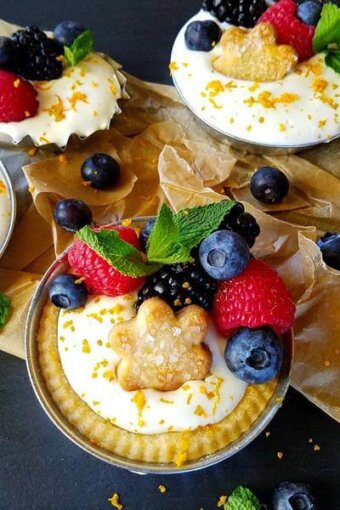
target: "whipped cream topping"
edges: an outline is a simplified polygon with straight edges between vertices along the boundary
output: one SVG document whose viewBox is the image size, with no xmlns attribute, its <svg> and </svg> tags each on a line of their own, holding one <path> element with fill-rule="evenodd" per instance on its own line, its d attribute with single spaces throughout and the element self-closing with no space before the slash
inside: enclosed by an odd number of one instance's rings
<svg viewBox="0 0 340 510">
<path fill-rule="evenodd" d="M 225 134 L 251 142 L 267 145 L 283 146 L 290 145 L 305 145 L 329 140 L 340 134 L 339 106 L 340 102 L 340 75 L 325 64 L 323 54 L 315 55 L 312 59 L 300 64 L 291 72 L 282 79 L 274 82 L 264 83 L 250 82 L 231 78 L 215 71 L 212 64 L 215 59 L 223 53 L 219 43 L 209 52 L 192 51 L 186 48 L 184 36 L 187 25 L 194 20 L 213 20 L 224 30 L 231 26 L 226 23 L 221 23 L 207 12 L 202 10 L 190 20 L 180 31 L 173 46 L 170 67 L 175 84 L 186 103 L 199 118 L 209 125 Z"/>
<path fill-rule="evenodd" d="M 0 177 L 0 249 L 6 239 L 9 228 L 11 216 L 11 209 L 9 193 L 6 185 L 4 181 Z"/>
<path fill-rule="evenodd" d="M 244 395 L 247 385 L 232 374 L 228 369 L 223 358 L 225 340 L 217 334 L 211 323 L 206 342 L 212 354 L 212 363 L 211 374 L 203 381 L 189 381 L 175 391 L 163 392 L 151 389 L 128 392 L 122 389 L 115 377 L 115 371 L 120 359 L 111 346 L 108 339 L 113 324 L 135 318 L 134 301 L 135 295 L 126 295 L 113 298 L 104 296 L 90 297 L 85 307 L 74 311 L 60 311 L 58 322 L 58 348 L 63 370 L 72 388 L 89 407 L 103 418 L 128 431 L 146 434 L 153 434 L 172 431 L 193 430 L 200 426 L 216 423 L 232 412 Z"/>
<path fill-rule="evenodd" d="M 38 147 L 52 143 L 61 147 L 65 147 L 69 138 L 73 133 L 80 137 L 86 137 L 99 130 L 107 129 L 113 116 L 121 111 L 116 100 L 128 96 L 124 90 L 125 79 L 117 69 L 117 65 L 109 58 L 94 52 L 74 66 L 65 68 L 62 76 L 55 80 L 33 83 L 38 95 L 39 107 L 37 115 L 19 122 L 0 123 L 0 139 L 5 142 L 17 144 L 27 137 Z M 0 36 L 8 36 L 21 28 L 17 26 L 0 20 Z"/>
</svg>

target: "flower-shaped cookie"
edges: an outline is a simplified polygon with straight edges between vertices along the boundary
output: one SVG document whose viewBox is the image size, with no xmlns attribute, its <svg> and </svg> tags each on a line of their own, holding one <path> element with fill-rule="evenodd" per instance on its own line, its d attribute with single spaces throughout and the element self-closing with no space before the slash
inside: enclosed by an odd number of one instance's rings
<svg viewBox="0 0 340 510">
<path fill-rule="evenodd" d="M 230 28 L 225 31 L 221 40 L 221 45 L 223 49 L 223 54 L 214 61 L 213 65 L 215 70 L 235 79 L 249 80 L 261 82 L 269 82 L 278 80 L 284 77 L 298 62 L 298 56 L 294 48 L 288 45 L 278 45 L 276 42 L 277 35 L 274 27 L 268 23 L 261 23 L 251 30 L 235 27 Z"/>
<path fill-rule="evenodd" d="M 156 297 L 145 301 L 141 306 L 135 319 L 118 324 L 113 327 L 110 334 L 110 341 L 113 348 L 122 358 L 117 367 L 117 375 L 118 381 L 123 388 L 128 391 L 150 388 L 162 391 L 170 391 L 178 388 L 188 380 L 203 380 L 208 376 L 211 368 L 211 355 L 209 350 L 203 342 L 207 334 L 208 328 L 208 316 L 206 311 L 195 305 L 188 306 L 175 315 L 173 311 L 162 299 Z"/>
</svg>

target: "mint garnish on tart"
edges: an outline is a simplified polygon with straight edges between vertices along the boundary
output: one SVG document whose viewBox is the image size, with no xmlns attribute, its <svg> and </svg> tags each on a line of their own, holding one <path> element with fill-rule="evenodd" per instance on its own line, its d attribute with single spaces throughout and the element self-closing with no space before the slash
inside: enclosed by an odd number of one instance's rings
<svg viewBox="0 0 340 510">
<path fill-rule="evenodd" d="M 328 66 L 338 73 L 340 73 L 340 51 L 339 47 L 340 43 L 340 8 L 333 4 L 325 4 L 322 9 L 320 21 L 317 25 L 313 41 L 313 48 L 316 53 L 323 51 L 326 51 L 325 61 Z"/>
<path fill-rule="evenodd" d="M 93 34 L 90 30 L 86 30 L 78 36 L 72 43 L 71 46 L 64 46 L 64 55 L 66 59 L 70 66 L 75 66 L 79 62 L 85 58 L 92 50 L 94 45 L 94 41 Z"/>
<path fill-rule="evenodd" d="M 191 257 L 191 251 L 205 238 L 212 232 L 218 228 L 224 218 L 236 203 L 231 200 L 224 200 L 220 202 L 182 210 L 176 214 L 163 203 L 147 244 L 146 261 L 138 249 L 121 239 L 114 230 L 103 230 L 95 232 L 88 225 L 77 232 L 76 237 L 85 243 L 123 274 L 134 277 L 147 276 L 159 270 L 161 264 L 171 264 L 190 261 Z"/>
<path fill-rule="evenodd" d="M 0 292 L 0 328 L 3 328 L 7 322 L 10 310 L 10 301 L 9 299 L 4 293 Z"/>
</svg>

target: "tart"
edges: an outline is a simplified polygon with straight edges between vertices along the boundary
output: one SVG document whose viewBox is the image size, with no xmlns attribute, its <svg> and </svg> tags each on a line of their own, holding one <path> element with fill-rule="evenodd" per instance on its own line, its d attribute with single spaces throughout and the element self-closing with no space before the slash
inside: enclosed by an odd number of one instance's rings
<svg viewBox="0 0 340 510">
<path fill-rule="evenodd" d="M 71 29 L 64 26 L 63 37 L 66 29 L 67 42 L 61 37 L 57 38 L 59 27 L 71 22 L 63 22 L 56 27 L 54 33 L 44 33 L 37 27 L 26 27 L 25 30 L 0 20 L 0 33 L 2 40 L 0 51 L 0 91 L 5 100 L 0 106 L 0 141 L 6 144 L 33 144 L 39 147 L 53 144 L 63 149 L 72 135 L 84 138 L 99 130 L 108 129 L 112 118 L 121 111 L 117 101 L 128 97 L 125 91 L 125 79 L 119 70 L 119 66 L 107 56 L 93 50 L 93 37 L 91 32 L 73 22 Z"/>
<path fill-rule="evenodd" d="M 96 227 L 87 225 L 79 230 L 67 254 L 69 270 L 52 278 L 49 283 L 49 300 L 43 309 L 36 339 L 41 373 L 50 394 L 61 412 L 74 427 L 93 444 L 111 454 L 135 461 L 180 466 L 214 453 L 239 440 L 266 411 L 275 393 L 285 353 L 285 333 L 291 329 L 295 309 L 289 293 L 277 273 L 266 264 L 252 259 L 249 247 L 260 232 L 254 217 L 246 237 L 236 231 L 237 218 L 245 212 L 243 206 L 227 199 L 219 203 L 173 213 L 164 204 L 157 218 L 145 224 L 128 221 L 119 226 Z M 200 220 L 201 229 L 192 230 L 192 218 Z M 244 300 L 255 279 L 256 291 Z M 179 233 L 171 232 L 171 226 L 180 225 Z M 241 286 L 245 292 L 237 297 Z"/>
<path fill-rule="evenodd" d="M 257 12 L 251 0 L 231 3 L 224 0 L 214 2 L 204 1 L 202 10 L 190 19 L 180 31 L 173 46 L 170 68 L 174 82 L 183 100 L 198 118 L 217 132 L 238 140 L 263 147 L 303 147 L 332 140 L 340 135 L 339 106 L 340 66 L 336 66 L 334 47 L 330 32 L 324 37 L 327 22 L 337 23 L 339 7 L 326 5 L 316 19 L 300 18 L 301 8 L 294 0 L 282 0 L 270 6 L 258 1 Z"/>
</svg>

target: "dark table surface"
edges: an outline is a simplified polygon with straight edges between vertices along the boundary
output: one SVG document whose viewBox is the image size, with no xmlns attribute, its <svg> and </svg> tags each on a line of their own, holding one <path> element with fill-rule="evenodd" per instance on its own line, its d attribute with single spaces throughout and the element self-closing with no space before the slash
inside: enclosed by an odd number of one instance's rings
<svg viewBox="0 0 340 510">
<path fill-rule="evenodd" d="M 0 352 L 0 510 L 101 510 L 113 508 L 107 500 L 114 492 L 119 492 L 125 510 L 210 510 L 215 509 L 220 495 L 229 493 L 237 484 L 245 484 L 252 488 L 263 500 L 267 500 L 274 485 L 286 479 L 310 482 L 319 500 L 321 510 L 340 510 L 340 444 L 339 425 L 293 390 L 290 391 L 282 409 L 269 427 L 270 437 L 263 434 L 249 446 L 231 459 L 217 466 L 191 474 L 172 476 L 140 476 L 114 468 L 92 457 L 71 443 L 54 427 L 38 404 L 29 383 L 24 362 Z M 200 0 L 57 0 L 45 2 L 41 0 L 25 0 L 18 2 L 13 1 L 1 2 L 1 17 L 17 24 L 36 24 L 44 28 L 51 28 L 61 19 L 77 19 L 95 31 L 97 48 L 110 54 L 123 65 L 126 70 L 148 80 L 169 83 L 168 63 L 172 42 L 183 22 L 198 9 Z M 159 483 L 167 487 L 166 494 L 159 494 Z M 282 460 L 278 459 L 277 452 L 283 452 Z M 314 451 L 314 445 L 320 445 L 320 450 Z"/>
</svg>

